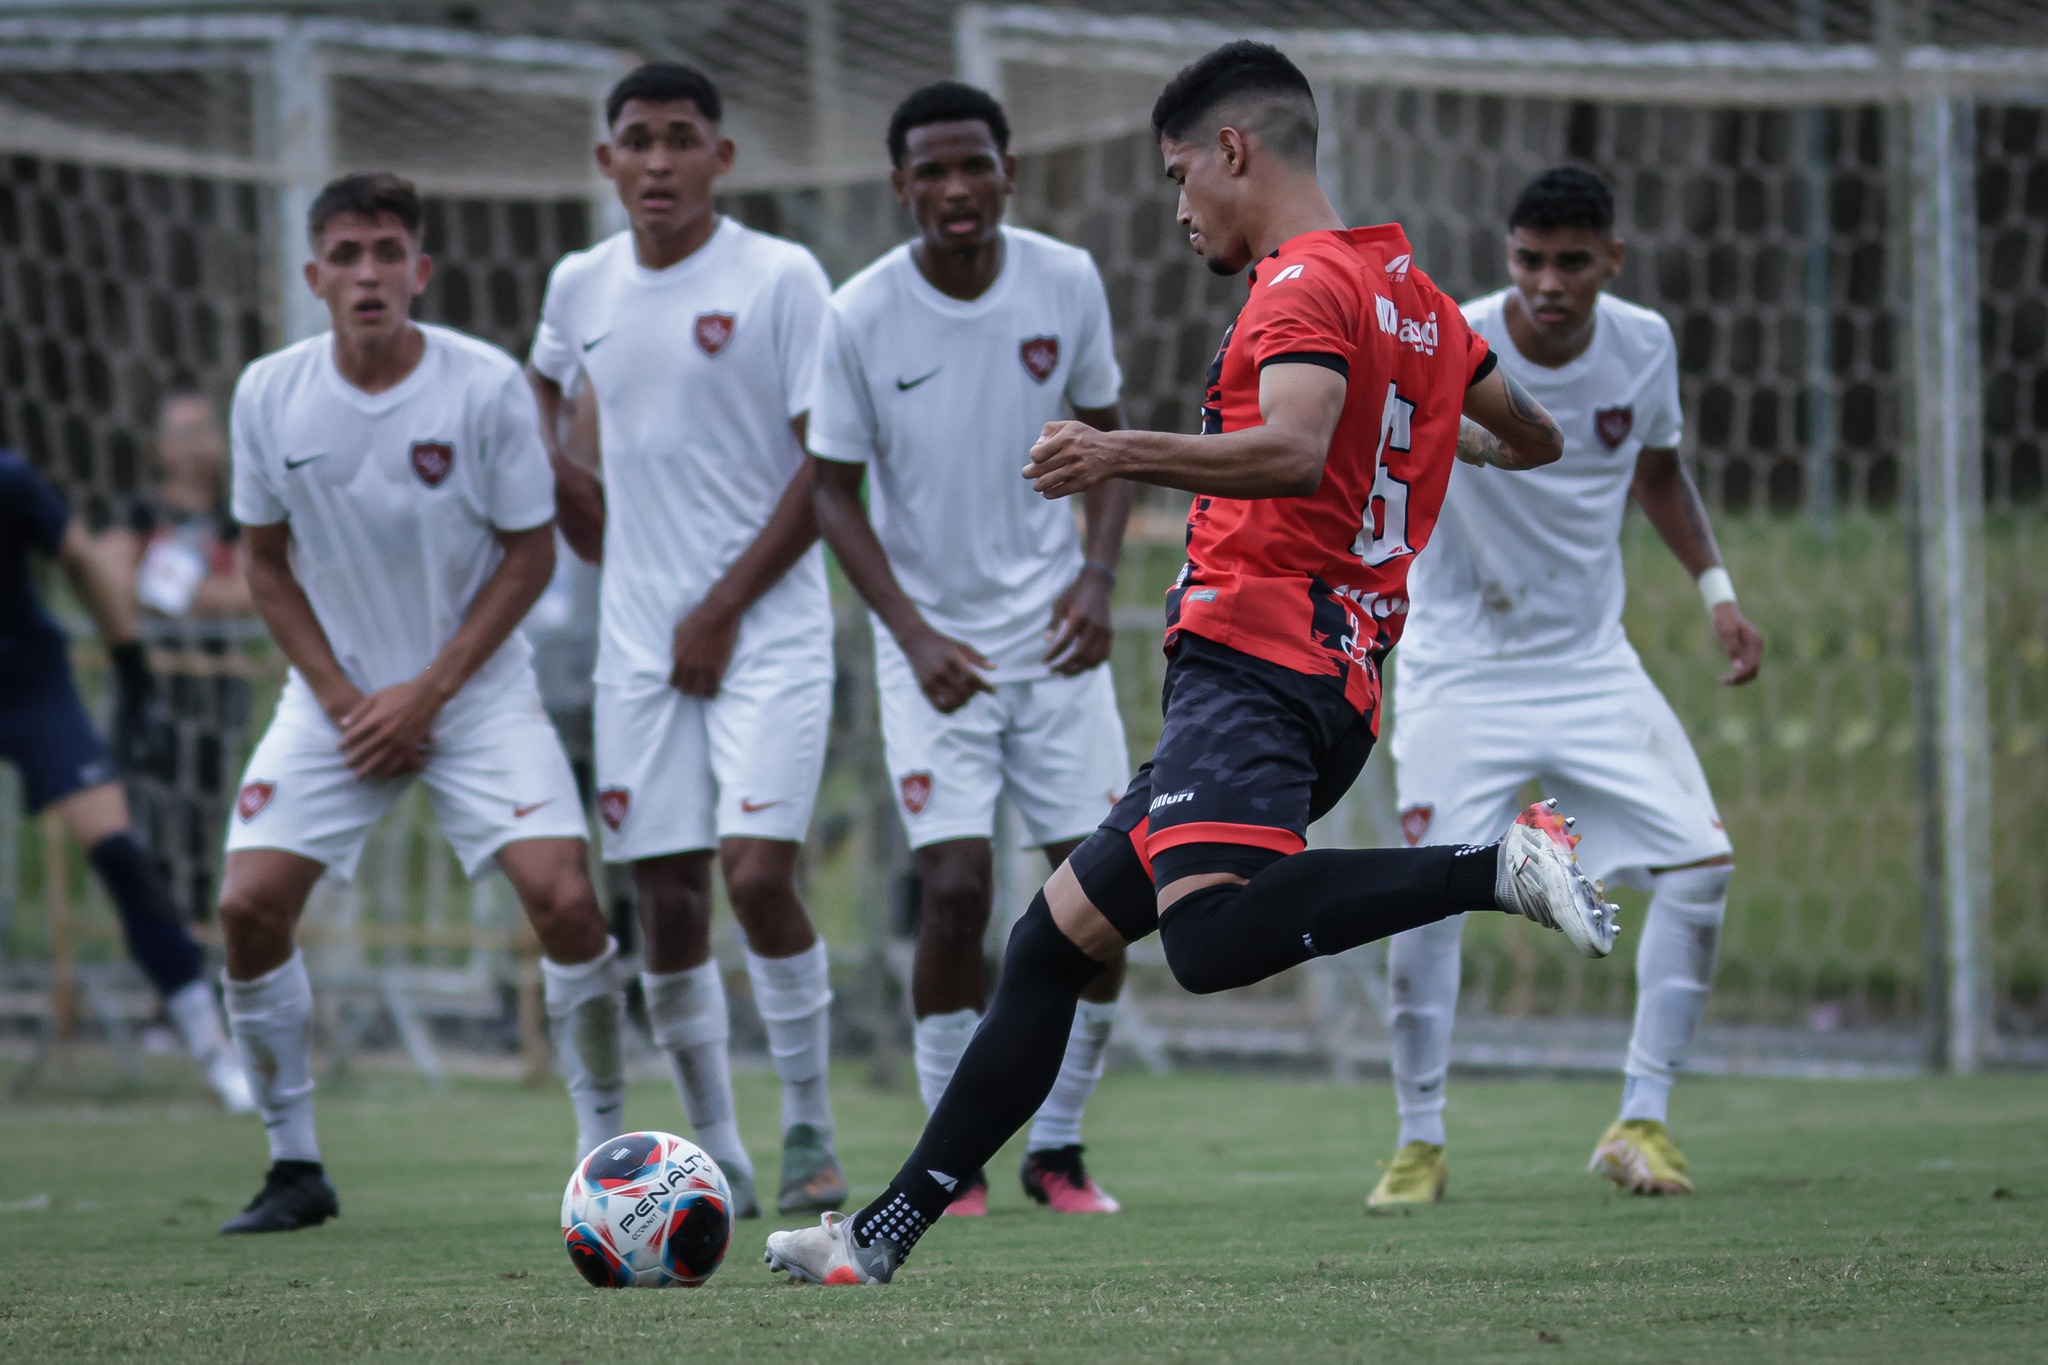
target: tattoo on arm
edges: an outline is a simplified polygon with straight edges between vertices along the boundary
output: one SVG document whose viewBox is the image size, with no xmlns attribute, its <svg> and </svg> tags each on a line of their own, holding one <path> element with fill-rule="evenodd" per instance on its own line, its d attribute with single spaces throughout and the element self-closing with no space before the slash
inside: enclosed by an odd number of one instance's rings
<svg viewBox="0 0 2048 1365">
<path fill-rule="evenodd" d="M 1538 430 L 1548 430 L 1552 425 L 1543 409 L 1511 375 L 1503 373 L 1511 412 L 1521 422 Z"/>
</svg>

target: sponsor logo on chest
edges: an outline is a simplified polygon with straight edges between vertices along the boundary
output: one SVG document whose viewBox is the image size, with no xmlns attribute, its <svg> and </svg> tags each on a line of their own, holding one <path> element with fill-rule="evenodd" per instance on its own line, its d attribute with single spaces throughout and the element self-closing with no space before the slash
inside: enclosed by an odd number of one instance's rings
<svg viewBox="0 0 2048 1365">
<path fill-rule="evenodd" d="M 438 440 L 414 441 L 410 449 L 410 464 L 415 475 L 429 488 L 439 487 L 449 476 L 455 463 L 456 449 L 452 442 Z"/>
</svg>

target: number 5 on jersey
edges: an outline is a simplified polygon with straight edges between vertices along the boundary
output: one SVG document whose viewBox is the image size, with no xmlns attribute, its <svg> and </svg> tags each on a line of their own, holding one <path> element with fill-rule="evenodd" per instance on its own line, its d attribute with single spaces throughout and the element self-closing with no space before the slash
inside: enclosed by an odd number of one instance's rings
<svg viewBox="0 0 2048 1365">
<path fill-rule="evenodd" d="M 1416 406 L 1398 395 L 1395 384 L 1390 382 L 1384 404 L 1375 459 L 1375 479 L 1363 513 L 1361 529 L 1351 548 L 1366 567 L 1377 566 L 1414 551 L 1406 541 L 1409 485 L 1391 474 L 1387 461 L 1388 450 L 1405 453 L 1411 449 L 1411 420 Z"/>
</svg>

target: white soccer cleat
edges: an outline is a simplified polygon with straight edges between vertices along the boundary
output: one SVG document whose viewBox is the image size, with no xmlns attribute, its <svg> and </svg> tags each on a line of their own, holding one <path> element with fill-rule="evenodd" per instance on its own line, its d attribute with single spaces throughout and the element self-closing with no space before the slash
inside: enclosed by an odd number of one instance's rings
<svg viewBox="0 0 2048 1365">
<path fill-rule="evenodd" d="M 236 1050 L 231 1046 L 223 1046 L 206 1064 L 207 1080 L 226 1110 L 232 1114 L 242 1115 L 255 1112 L 256 1104 L 244 1067 Z"/>
<path fill-rule="evenodd" d="M 1618 907 L 1602 899 L 1602 889 L 1579 870 L 1574 850 L 1578 838 L 1570 833 L 1571 820 L 1559 815 L 1555 798 L 1529 805 L 1517 818 L 1501 841 L 1501 875 L 1496 894 L 1503 908 L 1563 933 L 1583 955 L 1597 959 L 1611 953 L 1618 933 Z"/>
<path fill-rule="evenodd" d="M 852 1240 L 847 1217 L 835 1212 L 826 1212 L 817 1226 L 769 1233 L 764 1259 L 771 1271 L 787 1273 L 791 1280 L 830 1286 L 887 1284 L 901 1260 L 893 1242 L 879 1238 L 871 1248 L 861 1248 Z"/>
</svg>

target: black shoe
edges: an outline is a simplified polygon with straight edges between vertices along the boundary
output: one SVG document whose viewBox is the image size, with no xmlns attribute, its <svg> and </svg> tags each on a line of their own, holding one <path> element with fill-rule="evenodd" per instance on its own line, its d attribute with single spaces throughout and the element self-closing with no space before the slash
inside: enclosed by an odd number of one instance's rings
<svg viewBox="0 0 2048 1365">
<path fill-rule="evenodd" d="M 277 1161 L 268 1170 L 263 1187 L 242 1212 L 219 1227 L 222 1234 L 236 1234 L 290 1231 L 318 1225 L 339 1214 L 338 1197 L 319 1162 Z"/>
</svg>

